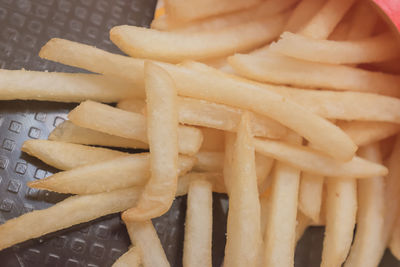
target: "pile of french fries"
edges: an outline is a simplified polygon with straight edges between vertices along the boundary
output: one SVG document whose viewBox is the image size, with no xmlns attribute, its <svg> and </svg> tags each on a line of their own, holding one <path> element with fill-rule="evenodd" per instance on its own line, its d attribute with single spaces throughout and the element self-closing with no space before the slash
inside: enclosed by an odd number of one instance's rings
<svg viewBox="0 0 400 267">
<path fill-rule="evenodd" d="M 51 39 L 40 51 L 41 58 L 84 69 L 95 74 L 87 74 L 0 70 L 0 100 L 25 99 L 81 103 L 68 114 L 68 120 L 56 127 L 47 140 L 27 140 L 22 147 L 23 151 L 60 170 L 52 176 L 28 183 L 29 187 L 74 195 L 46 209 L 33 211 L 0 225 L 0 249 L 112 213 L 121 212 L 133 245 L 113 266 L 170 266 L 151 221 L 167 212 L 176 196 L 188 194 L 183 257 L 183 266 L 212 266 L 212 192 L 229 194 L 229 205 L 225 253 L 223 266 L 293 266 L 296 243 L 309 226 L 326 226 L 321 266 L 377 266 L 387 246 L 400 259 L 400 77 L 399 67 L 400 48 L 395 35 L 366 0 L 165 0 L 164 5 L 158 9 L 150 29 L 124 25 L 111 28 L 110 38 L 127 56 L 113 54 L 88 45 L 61 39 Z M 112 147 L 142 149 L 150 152 L 132 154 L 113 150 Z"/>
</svg>

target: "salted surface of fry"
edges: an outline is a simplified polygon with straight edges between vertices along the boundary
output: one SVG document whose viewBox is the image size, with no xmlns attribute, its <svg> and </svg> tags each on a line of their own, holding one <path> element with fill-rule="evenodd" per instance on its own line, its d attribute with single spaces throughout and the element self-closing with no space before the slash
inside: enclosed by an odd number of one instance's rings
<svg viewBox="0 0 400 267">
<path fill-rule="evenodd" d="M 367 178 L 379 175 L 386 175 L 388 172 L 387 168 L 380 164 L 368 161 L 356 156 L 349 161 L 345 162 L 341 162 L 323 154 L 317 150 L 308 147 L 297 145 L 289 144 L 285 142 L 255 138 L 255 147 L 257 152 L 288 164 L 306 172 L 324 176 L 336 177 L 361 178 Z"/>
<path fill-rule="evenodd" d="M 358 40 L 341 41 L 327 40 L 321 40 L 315 39 L 298 34 L 294 34 L 290 32 L 284 32 L 278 42 L 271 44 L 270 49 L 275 52 L 291 57 L 308 61 L 335 64 L 353 64 L 379 62 L 393 59 L 400 56 L 399 46 L 394 36 L 390 33 L 385 33 L 375 36 Z"/>
<path fill-rule="evenodd" d="M 378 266 L 381 259 L 379 248 L 384 241 L 383 234 L 385 207 L 385 186 L 384 177 L 379 176 L 368 179 L 360 180 L 357 182 L 358 200 L 357 223 L 357 229 L 349 255 L 345 263 L 344 267 L 355 266 L 362 266 L 369 267 Z M 378 163 L 382 163 L 382 159 L 379 144 L 375 143 L 361 148 L 358 153 L 365 158 Z"/>
<path fill-rule="evenodd" d="M 148 149 L 148 144 L 137 140 L 120 137 L 97 131 L 86 128 L 81 127 L 74 124 L 70 121 L 65 121 L 58 125 L 50 134 L 48 138 L 49 140 L 56 141 L 72 143 L 88 145 L 96 145 L 114 147 L 128 148 L 141 149 Z"/>
<path fill-rule="evenodd" d="M 37 210 L 30 212 L 8 221 L 0 226 L 0 234 L 2 237 L 0 241 L 0 250 L 11 246 L 15 244 L 72 226 L 80 223 L 87 222 L 106 215 L 123 211 L 134 205 L 140 195 L 140 190 L 133 188 L 124 189 L 92 195 L 78 196 L 72 196 L 58 203 L 53 206 L 43 210 Z"/>
<path fill-rule="evenodd" d="M 135 222 L 124 219 L 128 232 L 132 242 L 140 249 L 140 254 L 142 261 L 143 267 L 169 267 L 170 265 L 168 261 L 163 248 L 159 239 L 156 231 L 151 221 L 150 220 L 139 222 Z"/>
<path fill-rule="evenodd" d="M 187 205 L 185 227 L 184 245 L 183 254 L 183 266 L 188 267 L 212 267 L 212 183 L 205 180 L 194 180 L 189 186 L 187 201 Z"/>
<path fill-rule="evenodd" d="M 0 90 L 0 100 L 36 100 L 45 101 L 68 102 L 80 102 L 89 99 L 102 102 L 115 102 L 124 98 L 135 97 L 141 94 L 141 90 L 137 90 L 129 81 L 116 79 L 101 75 L 77 73 L 68 73 L 46 72 L 19 70 L 10 70 L 0 69 L 0 76 L 1 83 Z"/>
<path fill-rule="evenodd" d="M 135 154 L 119 157 L 106 161 L 99 162 L 92 164 L 72 169 L 68 171 L 60 172 L 43 179 L 30 182 L 28 185 L 33 188 L 44 189 L 61 193 L 82 194 L 91 194 L 103 192 L 134 186 L 141 186 L 146 184 L 150 176 L 150 172 L 149 153 L 143 153 L 139 154 Z M 183 175 L 191 169 L 195 161 L 194 158 L 181 155 L 178 161 L 178 174 Z"/>
<path fill-rule="evenodd" d="M 294 262 L 296 220 L 298 201 L 298 195 L 300 176 L 300 170 L 286 164 L 278 161 L 274 169 L 270 200 L 270 205 L 266 230 L 264 238 L 264 266 L 293 266 Z M 303 138 L 291 133 L 286 139 L 289 143 L 300 144 Z"/>
<path fill-rule="evenodd" d="M 141 263 L 140 250 L 138 247 L 134 246 L 132 247 L 120 257 L 117 260 L 112 266 L 113 267 L 139 267 Z"/>
<path fill-rule="evenodd" d="M 268 17 L 246 23 L 217 31 L 211 31 L 195 33 L 185 33 L 163 32 L 152 29 L 148 29 L 140 27 L 124 25 L 112 28 L 110 32 L 110 39 L 124 52 L 133 57 L 145 58 L 174 63 L 178 63 L 184 60 L 190 59 L 194 60 L 207 59 L 221 57 L 230 55 L 236 52 L 247 51 L 256 48 L 273 40 L 282 32 L 284 23 L 287 17 L 287 12 L 273 17 Z"/>
<path fill-rule="evenodd" d="M 170 76 L 160 66 L 147 62 L 145 66 L 145 82 L 147 107 L 146 111 L 147 127 L 147 134 L 149 142 L 150 154 L 150 171 L 151 175 L 139 200 L 137 205 L 123 213 L 124 220 L 136 220 L 143 221 L 158 217 L 168 211 L 175 197 L 177 188 L 178 170 L 178 156 L 179 152 L 178 143 L 178 126 L 177 91 L 174 83 Z"/>
<path fill-rule="evenodd" d="M 303 172 L 301 176 L 300 184 L 299 189 L 299 198 L 298 207 L 302 214 L 308 218 L 313 222 L 318 222 L 320 217 L 321 203 L 322 205 L 323 190 L 324 178 L 322 175 L 310 174 L 312 173 Z"/>
<path fill-rule="evenodd" d="M 230 207 L 228 212 L 227 231 L 227 238 L 224 263 L 225 266 L 255 266 L 258 260 L 262 242 L 261 236 L 260 215 L 260 204 L 258 196 L 257 180 L 255 168 L 255 155 L 254 146 L 249 126 L 249 113 L 245 113 L 242 118 L 233 148 L 232 166 L 231 167 L 229 189 L 229 201 Z"/>
</svg>

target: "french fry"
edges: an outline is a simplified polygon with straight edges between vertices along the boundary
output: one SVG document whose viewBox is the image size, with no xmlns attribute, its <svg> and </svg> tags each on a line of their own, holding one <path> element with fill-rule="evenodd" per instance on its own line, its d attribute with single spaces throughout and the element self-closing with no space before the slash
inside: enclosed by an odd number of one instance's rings
<svg viewBox="0 0 400 267">
<path fill-rule="evenodd" d="M 192 267 L 212 267 L 212 188 L 212 184 L 205 180 L 195 180 L 190 184 L 188 193 L 187 202 L 184 243 L 183 256 L 183 266 Z"/>
<path fill-rule="evenodd" d="M 221 172 L 223 169 L 224 157 L 224 153 L 220 152 L 210 151 L 199 151 L 198 153 L 193 156 L 196 158 L 196 162 L 193 167 L 193 171 L 204 172 Z"/>
<path fill-rule="evenodd" d="M 374 11 L 369 3 L 360 1 L 356 4 L 353 16 L 352 21 L 348 34 L 348 39 L 353 40 L 364 38 L 372 34 L 378 21 L 378 15 Z"/>
<path fill-rule="evenodd" d="M 133 86 L 131 82 L 124 80 L 119 80 L 100 75 L 76 73 L 64 73 L 31 71 L 21 70 L 10 70 L 0 69 L 0 76 L 1 83 L 0 90 L 0 100 L 36 100 L 45 101 L 68 102 L 80 102 L 89 99 L 102 102 L 115 102 L 125 98 L 142 96 L 142 90 L 138 90 Z"/>
<path fill-rule="evenodd" d="M 229 177 L 233 177 L 234 174 L 232 169 L 233 163 L 233 156 L 236 137 L 235 133 L 225 132 L 225 148 L 224 159 L 223 172 L 224 184 L 226 188 L 228 194 L 229 196 L 229 192 L 231 185 L 230 186 L 232 179 Z"/>
<path fill-rule="evenodd" d="M 140 141 L 111 135 L 86 128 L 80 127 L 74 124 L 70 121 L 65 121 L 58 125 L 50 134 L 48 138 L 50 140 L 55 141 L 72 143 L 88 145 L 96 145 L 114 147 L 130 148 L 139 149 L 148 149 L 148 144 L 144 143 Z"/>
<path fill-rule="evenodd" d="M 146 267 L 156 266 L 159 267 L 171 267 L 168 261 L 160 241 L 152 223 L 150 220 L 138 222 L 129 221 L 123 218 L 132 241 L 140 250 L 140 254 L 142 261 L 143 266 Z"/>
<path fill-rule="evenodd" d="M 349 252 L 353 238 L 353 234 L 356 221 L 357 203 L 357 185 L 356 179 L 327 179 L 326 218 L 325 236 L 323 245 L 321 266 L 341 266 L 345 260 Z"/>
<path fill-rule="evenodd" d="M 299 240 L 300 240 L 311 223 L 311 221 L 309 217 L 305 215 L 299 210 L 297 213 L 297 217 L 296 219 L 297 223 L 295 233 L 295 244 L 297 244 Z"/>
<path fill-rule="evenodd" d="M 255 138 L 255 147 L 257 152 L 270 157 L 299 169 L 303 171 L 318 175 L 333 177 L 360 178 L 368 178 L 387 174 L 388 172 L 387 168 L 382 165 L 368 161 L 362 158 L 355 156 L 349 161 L 345 162 L 338 161 L 328 156 L 326 156 L 317 150 L 304 146 L 289 144 L 281 141 L 277 141 Z"/>
<path fill-rule="evenodd" d="M 400 94 L 400 76 L 395 75 L 368 71 L 349 66 L 310 62 L 287 57 L 276 53 L 270 53 L 262 57 L 258 57 L 250 55 L 238 54 L 228 58 L 228 62 L 234 69 L 238 73 L 243 76 L 257 81 L 291 85 L 309 88 L 323 88 L 335 90 L 356 91 L 372 93 L 398 97 Z"/>
<path fill-rule="evenodd" d="M 127 111 L 128 111 L 136 113 L 144 114 L 146 107 L 146 102 L 142 99 L 133 98 L 129 99 L 124 99 L 118 102 L 117 104 L 117 108 Z"/>
<path fill-rule="evenodd" d="M 196 60 L 201 60 L 226 56 L 230 55 L 236 52 L 251 50 L 271 41 L 278 37 L 282 30 L 287 17 L 287 12 L 273 17 L 264 18 L 221 30 L 195 33 L 185 33 L 163 32 L 157 30 L 125 25 L 113 27 L 110 32 L 110 39 L 125 53 L 133 57 L 153 59 L 167 62 L 176 63 L 189 59 Z"/>
<path fill-rule="evenodd" d="M 129 221 L 134 220 L 143 221 L 158 217 L 168 211 L 175 197 L 177 188 L 178 168 L 178 126 L 177 91 L 174 82 L 164 69 L 148 61 L 145 66 L 145 81 L 147 108 L 147 134 L 149 142 L 150 152 L 150 171 L 151 175 L 139 200 L 137 205 L 123 213 L 123 219 Z"/>
<path fill-rule="evenodd" d="M 394 257 L 398 260 L 400 259 L 400 220 L 400 216 L 398 216 L 395 223 L 394 227 L 393 232 L 390 239 L 389 248 Z"/>
<path fill-rule="evenodd" d="M 327 0 L 318 13 L 313 17 L 301 31 L 300 34 L 317 39 L 327 39 L 337 25 L 347 12 L 352 6 L 355 0 Z"/>
<path fill-rule="evenodd" d="M 225 146 L 224 148 L 225 136 L 224 131 L 206 127 L 200 127 L 203 136 L 203 140 L 202 144 L 200 148 L 200 151 L 212 151 L 219 152 L 224 151 Z"/>
<path fill-rule="evenodd" d="M 349 138 L 330 123 L 316 116 L 290 100 L 281 98 L 281 87 L 265 86 L 253 84 L 222 73 L 200 64 L 192 64 L 191 68 L 163 64 L 174 80 L 178 88 L 179 95 L 212 101 L 250 110 L 256 113 L 270 117 L 297 132 L 308 140 L 327 151 L 327 153 L 337 158 L 348 159 L 353 155 L 356 148 Z M 57 39 L 53 44 L 46 44 L 41 51 L 41 57 L 77 67 L 81 67 L 95 72 L 104 73 L 138 81 L 139 77 L 128 74 L 132 72 L 143 73 L 143 60 L 116 55 L 99 50 L 93 47 Z M 110 63 L 99 67 L 92 61 L 105 60 Z M 303 96 L 308 93 L 300 92 L 299 99 L 304 102 Z M 83 57 L 90 54 L 91 61 L 89 62 Z M 297 124 L 301 120 L 308 122 L 305 124 Z M 58 49 L 54 48 L 54 43 L 59 44 Z M 355 105 L 353 100 L 350 106 Z M 289 93 L 294 95 L 293 91 Z"/>
<path fill-rule="evenodd" d="M 166 14 L 174 19 L 178 21 L 186 22 L 216 15 L 219 15 L 243 9 L 248 8 L 260 2 L 260 0 L 251 0 L 247 1 L 235 0 L 190 0 L 191 1 L 183 0 L 166 0 L 165 3 Z"/>
<path fill-rule="evenodd" d="M 118 258 L 116 262 L 111 266 L 113 267 L 139 267 L 141 263 L 140 250 L 138 247 L 134 246 L 128 250 L 128 251 Z"/>
<path fill-rule="evenodd" d="M 296 219 L 298 200 L 298 195 L 300 176 L 300 170 L 286 164 L 278 161 L 274 169 L 270 200 L 270 205 L 266 231 L 264 238 L 264 266 L 294 266 L 295 239 Z M 289 143 L 301 144 L 302 138 L 293 134 L 286 139 Z"/>
<path fill-rule="evenodd" d="M 212 188 L 213 192 L 226 194 L 227 192 L 224 183 L 224 178 L 222 174 L 222 173 L 200 172 L 190 172 L 178 178 L 178 185 L 177 189 L 176 196 L 182 196 L 187 194 L 189 190 L 189 186 L 193 181 L 200 180 L 204 180 L 212 184 Z"/>
<path fill-rule="evenodd" d="M 122 156 L 126 156 L 130 154 L 108 149 L 102 148 L 62 142 L 45 140 L 38 140 L 32 139 L 24 142 L 21 150 L 32 156 L 36 157 L 47 164 L 61 170 L 69 170 L 80 167 L 114 159 Z"/>
<path fill-rule="evenodd" d="M 122 110 L 103 104 L 90 101 L 87 101 L 82 103 L 68 114 L 69 120 L 78 126 L 125 138 L 138 140 L 146 143 L 148 142 L 146 126 L 146 118 L 143 114 L 134 113 Z M 202 139 L 201 132 L 196 128 L 185 126 L 178 126 L 179 143 L 179 153 L 192 155 L 198 151 L 201 145 Z"/>
<path fill-rule="evenodd" d="M 167 16 L 154 19 L 151 25 L 152 28 L 160 30 L 166 30 L 176 32 L 192 33 L 204 31 L 219 30 L 224 28 L 231 27 L 257 19 L 263 18 L 274 15 L 286 10 L 295 4 L 299 0 L 284 0 L 282 1 L 260 1 L 258 4 L 246 9 L 242 9 L 238 11 L 208 18 L 193 21 L 186 23 L 182 23 L 175 21 Z"/>
<path fill-rule="evenodd" d="M 301 0 L 294 9 L 285 27 L 285 31 L 289 31 L 294 33 L 299 31 L 302 27 L 306 25 L 306 24 L 317 12 L 323 5 L 325 1 L 321 0 Z"/>
<path fill-rule="evenodd" d="M 349 135 L 356 145 L 363 146 L 371 144 L 380 141 L 396 134 L 400 132 L 400 125 L 391 123 L 381 122 L 370 122 L 356 121 L 350 122 L 342 121 L 337 123 L 340 128 Z"/>
<path fill-rule="evenodd" d="M 261 236 L 264 237 L 265 236 L 266 228 L 268 220 L 269 212 L 271 206 L 270 195 L 270 186 L 262 195 L 261 194 L 259 199 L 260 201 L 260 220 L 261 232 Z M 258 257 L 260 257 L 260 262 L 263 262 L 263 256 L 262 254 Z"/>
<path fill-rule="evenodd" d="M 314 62 L 336 64 L 353 64 L 377 62 L 389 60 L 400 57 L 399 46 L 395 40 L 395 37 L 390 33 L 385 33 L 375 36 L 358 40 L 344 41 L 322 40 L 315 39 L 298 34 L 294 34 L 289 32 L 284 32 L 278 42 L 274 43 L 270 46 L 271 51 L 295 58 Z"/>
<path fill-rule="evenodd" d="M 149 152 L 119 157 L 106 161 L 99 162 L 92 164 L 72 169 L 68 171 L 60 172 L 43 179 L 30 182 L 27 184 L 33 188 L 44 189 L 61 193 L 79 194 L 78 195 L 99 193 L 128 187 L 145 185 L 149 179 L 150 175 L 150 171 Z M 182 175 L 189 171 L 194 164 L 195 159 L 191 157 L 181 155 L 178 161 L 178 174 Z"/>
<path fill-rule="evenodd" d="M 4 249 L 18 243 L 69 227 L 80 223 L 87 222 L 106 215 L 122 211 L 130 207 L 136 202 L 140 195 L 140 190 L 133 188 L 129 188 L 109 192 L 92 195 L 78 196 L 72 196 L 44 210 L 37 210 L 25 214 L 13 219 L 9 220 L 0 226 L 0 232 L 2 237 L 0 241 L 0 250 Z"/>
<path fill-rule="evenodd" d="M 249 126 L 250 113 L 244 113 L 237 134 L 233 149 L 232 163 L 230 173 L 229 194 L 229 199 L 230 207 L 228 212 L 227 231 L 227 238 L 224 263 L 225 266 L 253 266 L 257 263 L 262 242 L 261 238 L 260 219 L 260 204 L 258 196 L 257 181 L 255 166 L 255 154 L 253 142 Z"/>
<path fill-rule="evenodd" d="M 381 259 L 381 254 L 378 247 L 382 246 L 384 241 L 383 234 L 385 207 L 385 197 L 384 186 L 385 188 L 384 178 L 378 176 L 369 179 L 359 180 L 357 185 L 358 195 L 357 229 L 351 250 L 344 266 L 378 266 Z M 381 163 L 382 161 L 379 144 L 375 143 L 360 149 L 359 153 L 361 156 L 377 163 Z"/>
<path fill-rule="evenodd" d="M 299 200 L 298 205 L 299 211 L 313 222 L 319 221 L 323 192 L 324 177 L 320 175 L 311 174 L 304 171 L 301 176 L 299 191 Z"/>
</svg>

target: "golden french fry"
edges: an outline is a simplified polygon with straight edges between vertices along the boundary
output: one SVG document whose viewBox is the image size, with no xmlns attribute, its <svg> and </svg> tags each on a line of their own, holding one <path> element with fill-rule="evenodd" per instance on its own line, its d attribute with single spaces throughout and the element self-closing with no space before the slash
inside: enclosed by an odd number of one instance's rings
<svg viewBox="0 0 400 267">
<path fill-rule="evenodd" d="M 32 139 L 24 142 L 21 150 L 32 156 L 36 157 L 47 164 L 61 170 L 68 170 L 92 164 L 110 160 L 123 156 L 126 156 L 130 154 L 108 149 L 102 148 L 62 142 L 45 140 L 38 140 Z"/>
<path fill-rule="evenodd" d="M 300 170 L 286 164 L 278 161 L 274 169 L 270 200 L 271 201 L 268 216 L 267 227 L 264 238 L 264 266 L 294 266 L 295 239 L 296 220 L 298 201 L 298 195 L 300 176 Z M 295 144 L 301 144 L 302 138 L 292 133 L 285 139 L 289 142 Z"/>
<path fill-rule="evenodd" d="M 358 195 L 357 229 L 351 250 L 344 266 L 348 267 L 349 266 L 378 266 L 382 256 L 378 248 L 382 246 L 384 241 L 383 234 L 385 207 L 385 194 L 384 189 L 385 185 L 384 178 L 379 176 L 368 179 L 359 180 L 357 185 Z M 361 148 L 359 152 L 361 156 L 377 163 L 381 163 L 382 161 L 379 144 L 377 143 Z"/>
<path fill-rule="evenodd" d="M 356 179 L 327 179 L 326 218 L 325 236 L 323 246 L 321 266 L 341 266 L 345 260 L 349 252 L 353 238 L 353 234 L 356 221 L 357 205 L 357 184 Z"/>
<path fill-rule="evenodd" d="M 314 16 L 300 32 L 303 35 L 311 37 L 317 39 L 327 39 L 334 29 L 338 23 L 339 23 L 346 13 L 352 6 L 355 0 L 327 0 L 318 13 Z"/>
<path fill-rule="evenodd" d="M 255 138 L 255 143 L 256 151 L 261 154 L 271 157 L 279 161 L 286 163 L 303 171 L 319 175 L 332 177 L 361 178 L 367 178 L 382 175 L 386 175 L 388 172 L 387 168 L 382 165 L 354 156 L 350 161 L 344 162 L 338 161 L 328 156 L 326 156 L 317 150 L 303 146 L 290 144 L 280 141 Z"/>
<path fill-rule="evenodd" d="M 164 69 L 148 61 L 145 65 L 145 81 L 147 108 L 147 134 L 149 142 L 150 152 L 150 171 L 151 175 L 139 200 L 136 206 L 124 212 L 122 216 L 126 221 L 134 220 L 143 221 L 158 217 L 168 211 L 175 197 L 177 188 L 178 168 L 178 128 L 177 91 L 174 82 Z"/>
<path fill-rule="evenodd" d="M 88 145 L 96 145 L 114 147 L 130 148 L 139 149 L 148 149 L 148 144 L 135 140 L 112 135 L 105 133 L 100 132 L 86 128 L 80 127 L 74 124 L 70 121 L 65 121 L 58 125 L 50 134 L 48 138 L 49 140 L 56 141 Z"/>
<path fill-rule="evenodd" d="M 89 99 L 102 102 L 115 102 L 125 98 L 142 96 L 143 91 L 135 88 L 130 81 L 115 79 L 106 76 L 100 75 L 77 73 L 64 73 L 31 71 L 21 70 L 10 70 L 0 69 L 0 76 L 1 83 L 0 90 L 0 100 L 14 100 L 18 99 L 25 100 L 34 100 L 64 102 L 80 102 Z"/>
<path fill-rule="evenodd" d="M 249 127 L 250 113 L 244 113 L 238 130 L 236 139 L 233 148 L 232 164 L 230 167 L 229 198 L 230 207 L 228 212 L 227 231 L 227 238 L 224 263 L 225 266 L 255 266 L 258 260 L 262 242 L 261 238 L 260 213 L 260 204 L 258 196 L 257 181 L 255 165 L 255 154 L 253 140 Z"/>
<path fill-rule="evenodd" d="M 196 162 L 193 167 L 193 171 L 204 172 L 221 172 L 223 169 L 224 157 L 224 153 L 220 152 L 210 151 L 199 151 L 198 153 L 193 156 L 196 158 Z"/>
<path fill-rule="evenodd" d="M 400 96 L 400 76 L 395 75 L 368 71 L 348 66 L 304 61 L 274 53 L 270 53 L 261 57 L 251 55 L 237 54 L 228 58 L 228 61 L 237 73 L 251 79 L 262 82 L 269 82 L 279 84 L 285 84 L 309 88 L 323 88 L 335 90 L 354 91 L 366 92 L 391 96 Z"/>
<path fill-rule="evenodd" d="M 270 186 L 262 195 L 261 194 L 259 199 L 260 201 L 260 220 L 261 232 L 261 236 L 264 237 L 265 236 L 266 228 L 268 220 L 269 212 L 271 206 L 270 195 Z M 263 262 L 263 256 L 262 253 L 259 257 L 260 262 Z"/>
<path fill-rule="evenodd" d="M 125 210 L 130 207 L 136 202 L 140 195 L 141 190 L 134 188 L 128 188 L 119 190 L 103 193 L 93 195 L 75 196 L 70 197 L 44 210 L 37 210 L 30 212 L 8 221 L 0 226 L 0 234 L 2 237 L 0 240 L 0 250 L 11 246 L 15 244 L 72 226 L 80 223 L 87 222 L 106 215 L 119 212 Z"/>
<path fill-rule="evenodd" d="M 287 12 L 273 17 L 268 17 L 264 18 L 221 30 L 195 33 L 185 33 L 163 32 L 152 29 L 126 25 L 113 27 L 110 32 L 110 39 L 123 51 L 130 56 L 135 57 L 153 59 L 167 62 L 176 63 L 189 59 L 196 60 L 201 60 L 226 56 L 230 55 L 236 52 L 251 50 L 271 41 L 278 37 L 282 30 L 287 17 Z"/>
<path fill-rule="evenodd" d="M 103 104 L 90 101 L 86 101 L 81 104 L 70 112 L 68 118 L 75 124 L 81 127 L 87 128 L 109 134 L 125 138 L 138 140 L 146 143 L 148 142 L 146 126 L 146 117 L 141 114 L 126 111 Z M 192 155 L 198 151 L 202 142 L 202 135 L 199 129 L 186 126 L 178 126 L 179 143 L 179 153 Z"/>
<path fill-rule="evenodd" d="M 299 211 L 313 222 L 319 221 L 322 200 L 324 179 L 323 175 L 317 175 L 305 172 L 303 172 L 301 177 L 299 191 Z"/>
<path fill-rule="evenodd" d="M 200 179 L 198 180 L 194 180 L 189 186 L 187 201 L 187 206 L 185 228 L 183 256 L 183 266 L 192 267 L 212 267 L 212 188 L 212 184 L 205 180 Z"/>
<path fill-rule="evenodd" d="M 223 173 L 201 172 L 190 172 L 178 178 L 178 185 L 177 189 L 176 196 L 182 196 L 187 194 L 189 189 L 189 185 L 194 181 L 199 180 L 204 180 L 212 184 L 212 188 L 213 192 L 220 193 L 225 193 L 226 195 L 226 189 L 224 183 L 224 178 L 222 174 Z"/>
<path fill-rule="evenodd" d="M 294 32 L 298 32 L 302 27 L 306 25 L 306 24 L 318 11 L 323 5 L 325 1 L 323 0 L 301 0 L 294 9 L 285 27 L 286 32 L 287 31 Z"/>
<path fill-rule="evenodd" d="M 80 194 L 78 195 L 100 193 L 127 187 L 138 186 L 142 186 L 146 184 L 150 176 L 150 170 L 149 153 L 141 153 L 125 156 L 115 157 L 110 160 L 98 162 L 93 164 L 75 168 L 68 171 L 60 172 L 43 179 L 34 181 L 27 183 L 30 187 L 35 188 L 44 189 L 61 193 Z M 181 155 L 178 162 L 178 174 L 183 175 L 191 169 L 194 164 L 195 159 L 191 157 Z"/>
<path fill-rule="evenodd" d="M 321 40 L 315 39 L 298 34 L 294 34 L 289 32 L 284 32 L 278 42 L 274 43 L 270 46 L 271 51 L 295 58 L 314 62 L 336 64 L 352 64 L 367 63 L 391 60 L 400 56 L 399 47 L 394 36 L 390 33 L 385 33 L 372 37 L 359 40 L 345 41 Z"/>
<path fill-rule="evenodd" d="M 116 262 L 111 266 L 113 267 L 139 267 L 141 263 L 140 249 L 138 247 L 134 246 L 128 250 L 128 251 L 118 258 Z"/>
<path fill-rule="evenodd" d="M 202 144 L 200 148 L 200 151 L 213 151 L 217 152 L 224 151 L 224 146 L 225 138 L 224 131 L 206 127 L 202 127 L 198 128 L 201 130 L 203 136 L 203 140 Z"/>
<path fill-rule="evenodd" d="M 398 216 L 396 220 L 392 234 L 390 239 L 389 248 L 393 256 L 398 260 L 400 260 L 400 216 Z"/>
<path fill-rule="evenodd" d="M 216 15 L 220 15 L 231 12 L 248 8 L 260 2 L 260 0 L 251 0 L 247 1 L 235 0 L 217 0 L 219 1 L 211 0 L 167 0 L 165 2 L 166 14 L 175 20 L 185 22 L 204 18 Z"/>
<path fill-rule="evenodd" d="M 400 125 L 391 123 L 382 122 L 353 121 L 349 122 L 342 121 L 337 123 L 338 126 L 351 137 L 352 140 L 359 146 L 369 145 L 387 138 L 396 134 L 400 132 Z"/>
<path fill-rule="evenodd" d="M 144 99 L 130 98 L 132 99 L 124 99 L 118 102 L 117 104 L 117 108 L 127 111 L 133 112 L 136 113 L 144 114 L 146 109 L 146 103 Z"/>
<path fill-rule="evenodd" d="M 171 267 L 168 261 L 160 241 L 152 223 L 150 220 L 138 222 L 129 221 L 123 218 L 125 223 L 130 237 L 132 242 L 139 248 L 140 254 L 142 261 L 143 266 L 146 267 L 154 266 L 161 267 Z"/>
</svg>

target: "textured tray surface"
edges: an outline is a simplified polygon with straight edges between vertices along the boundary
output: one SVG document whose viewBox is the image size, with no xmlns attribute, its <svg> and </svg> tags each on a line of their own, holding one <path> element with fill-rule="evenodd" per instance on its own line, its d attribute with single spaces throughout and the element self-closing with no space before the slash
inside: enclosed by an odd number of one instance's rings
<svg viewBox="0 0 400 267">
<path fill-rule="evenodd" d="M 156 0 L 0 0 L 0 68 L 77 72 L 77 69 L 42 60 L 37 55 L 40 47 L 52 37 L 59 37 L 82 42 L 113 52 L 119 52 L 108 39 L 108 30 L 115 25 L 124 24 L 148 26 L 152 18 Z M 46 139 L 51 130 L 65 119 L 67 112 L 76 105 L 70 104 L 30 101 L 7 101 L 0 104 L 0 223 L 35 209 L 43 209 L 65 198 L 67 196 L 28 188 L 25 182 L 46 177 L 58 171 L 19 151 L 21 146 L 26 139 Z M 129 239 L 117 213 L 33 240 L 31 240 L 0 252 L 0 266 L 14 267 L 59 266 L 73 267 L 77 266 L 98 267 L 111 266 L 115 259 L 127 250 Z M 186 196 L 177 199 L 169 212 L 163 216 L 153 221 L 172 266 L 181 266 L 183 233 L 186 205 Z M 319 266 L 323 232 L 323 228 L 313 228 L 308 230 L 300 242 L 296 252 L 296 267 Z M 213 266 L 221 266 L 225 240 L 227 200 L 225 196 L 214 194 Z M 397 266 L 397 263 L 388 252 L 382 266 Z"/>
</svg>

